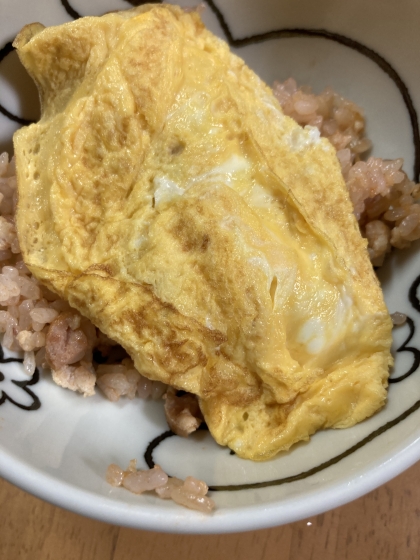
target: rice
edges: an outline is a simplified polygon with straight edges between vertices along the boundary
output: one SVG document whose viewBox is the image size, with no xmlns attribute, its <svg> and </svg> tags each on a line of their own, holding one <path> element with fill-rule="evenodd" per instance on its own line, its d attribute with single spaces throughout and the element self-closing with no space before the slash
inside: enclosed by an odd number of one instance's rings
<svg viewBox="0 0 420 560">
<path fill-rule="evenodd" d="M 143 398 L 162 398 L 167 387 L 159 382 L 150 381 L 135 370 L 133 363 L 122 349 L 102 333 L 90 322 L 33 277 L 21 258 L 14 219 L 17 196 L 14 159 L 9 162 L 8 154 L 4 153 L 0 156 L 0 331 L 3 335 L 2 345 L 12 351 L 24 351 L 24 371 L 31 376 L 37 365 L 51 370 L 54 381 L 61 386 L 80 392 L 85 396 L 94 395 L 96 386 L 114 401 L 123 396 L 133 398 L 137 395 Z M 94 352 L 101 363 L 93 360 Z M 118 363 L 113 363 L 114 357 Z"/>
<path fill-rule="evenodd" d="M 133 493 L 140 494 L 147 492 L 154 491 L 157 496 L 162 499 L 171 499 L 180 505 L 192 509 L 205 513 L 209 513 L 214 509 L 215 505 L 213 500 L 207 496 L 208 488 L 206 483 L 189 475 L 184 481 L 175 477 L 170 478 L 157 464 L 153 469 L 145 470 L 136 470 L 136 460 L 132 460 L 125 471 L 117 465 L 113 464 L 109 465 L 106 474 L 106 479 L 108 483 L 115 487 L 121 486 Z"/>
<path fill-rule="evenodd" d="M 284 113 L 290 116 L 303 126 L 310 125 L 317 127 L 322 135 L 328 139 L 336 149 L 338 157 L 362 235 L 367 239 L 370 258 L 374 266 L 381 266 L 387 253 L 394 247 L 401 249 L 409 246 L 411 242 L 420 238 L 420 185 L 410 180 L 402 170 L 403 159 L 385 160 L 379 158 L 369 157 L 366 162 L 361 160 L 361 156 L 367 153 L 372 146 L 372 142 L 365 136 L 365 120 L 362 109 L 352 102 L 335 93 L 331 88 L 327 88 L 319 95 L 315 95 L 308 86 L 298 87 L 295 79 L 291 78 L 282 83 L 275 82 L 273 88 L 274 94 L 282 106 Z"/>
<path fill-rule="evenodd" d="M 404 313 L 398 312 L 393 312 L 395 313 L 391 314 L 391 318 L 394 326 L 400 326 L 406 323 L 407 319 L 407 317 Z"/>
<path fill-rule="evenodd" d="M 164 408 L 167 421 L 170 429 L 176 434 L 185 437 L 197 430 L 203 420 L 196 396 L 189 393 L 181 394 L 176 389 L 169 387 L 164 396 L 165 402 Z"/>
<path fill-rule="evenodd" d="M 0 301 L 0 331 L 3 335 L 2 345 L 10 350 L 23 352 L 23 367 L 26 374 L 32 376 L 37 366 L 51 370 L 53 381 L 64 388 L 79 392 L 85 396 L 93 395 L 97 386 L 110 401 L 118 401 L 121 397 L 163 399 L 168 426 L 177 434 L 185 437 L 197 429 L 203 420 L 196 397 L 190 394 L 182 394 L 160 382 L 150 380 L 135 369 L 133 362 L 122 348 L 97 329 L 94 325 L 34 278 L 22 260 L 14 220 L 17 196 L 14 159 L 10 160 L 4 152 L 0 157 Z M 367 238 L 369 254 L 373 265 L 380 266 L 391 247 L 404 248 L 420 237 L 420 185 L 413 183 L 402 170 L 403 159 L 390 161 L 371 157 L 364 161 L 360 159 L 372 146 L 371 141 L 365 137 L 365 121 L 362 110 L 356 105 L 328 88 L 319 95 L 314 95 L 308 87 L 298 87 L 294 78 L 281 83 L 275 82 L 273 90 L 285 113 L 295 119 L 299 124 L 315 126 L 334 145 L 362 235 Z M 115 464 L 108 466 L 106 479 L 113 486 L 121 486 L 134 493 L 153 492 L 162 499 L 171 499 L 183 506 L 207 513 L 212 511 L 214 503 L 207 495 L 208 487 L 204 482 L 191 477 L 182 480 L 170 477 L 158 466 L 146 471 L 137 470 L 134 459 L 125 471 Z M 401 325 L 407 320 L 404 314 L 393 313 L 393 325 Z"/>
</svg>

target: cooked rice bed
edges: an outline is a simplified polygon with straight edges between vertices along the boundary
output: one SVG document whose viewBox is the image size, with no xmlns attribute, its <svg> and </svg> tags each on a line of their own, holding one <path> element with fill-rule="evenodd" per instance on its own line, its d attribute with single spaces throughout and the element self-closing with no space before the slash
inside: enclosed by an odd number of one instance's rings
<svg viewBox="0 0 420 560">
<path fill-rule="evenodd" d="M 374 266 L 381 266 L 387 253 L 394 247 L 401 249 L 409 246 L 411 242 L 420 238 L 420 185 L 410 180 L 402 170 L 403 159 L 387 160 L 371 157 L 364 161 L 360 158 L 372 147 L 372 143 L 365 135 L 365 120 L 362 109 L 352 102 L 337 94 L 330 88 L 325 89 L 320 95 L 315 95 L 308 86 L 298 87 L 295 79 L 291 78 L 282 83 L 275 82 L 273 90 L 285 113 L 295 119 L 299 124 L 316 126 L 324 137 L 328 138 L 337 150 L 337 154 L 360 227 L 362 235 L 367 238 L 369 255 Z"/>
</svg>

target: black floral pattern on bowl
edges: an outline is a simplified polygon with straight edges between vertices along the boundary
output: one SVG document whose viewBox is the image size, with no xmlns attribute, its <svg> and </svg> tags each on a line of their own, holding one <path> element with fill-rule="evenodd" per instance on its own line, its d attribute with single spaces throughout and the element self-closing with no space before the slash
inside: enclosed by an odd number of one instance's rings
<svg viewBox="0 0 420 560">
<path fill-rule="evenodd" d="M 37 368 L 32 377 L 23 380 L 13 379 L 13 372 L 9 373 L 7 365 L 13 363 L 21 367 L 23 360 L 18 358 L 5 358 L 2 347 L 0 345 L 0 406 L 6 403 L 10 403 L 23 410 L 32 411 L 39 409 L 41 405 L 40 400 L 30 387 L 35 386 L 39 381 L 40 376 Z M 5 385 L 10 387 L 5 391 Z"/>
</svg>

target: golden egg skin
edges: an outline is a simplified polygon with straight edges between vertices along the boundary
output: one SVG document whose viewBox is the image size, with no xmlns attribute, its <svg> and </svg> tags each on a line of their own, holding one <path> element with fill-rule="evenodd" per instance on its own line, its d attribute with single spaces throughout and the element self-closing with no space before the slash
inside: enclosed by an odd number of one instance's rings
<svg viewBox="0 0 420 560">
<path fill-rule="evenodd" d="M 24 259 L 32 273 L 126 349 L 141 374 L 196 394 L 206 422 L 215 440 L 248 460 L 266 460 L 324 428 L 346 428 L 369 417 L 385 404 L 390 354 L 392 324 L 353 212 L 333 146 L 312 127 L 303 129 L 283 113 L 269 88 L 220 40 L 205 28 L 198 14 L 174 6 L 153 4 L 47 28 L 35 23 L 22 29 L 15 42 L 20 59 L 39 87 L 43 111 L 39 122 L 19 130 L 14 137 L 18 182 L 17 230 Z"/>
</svg>

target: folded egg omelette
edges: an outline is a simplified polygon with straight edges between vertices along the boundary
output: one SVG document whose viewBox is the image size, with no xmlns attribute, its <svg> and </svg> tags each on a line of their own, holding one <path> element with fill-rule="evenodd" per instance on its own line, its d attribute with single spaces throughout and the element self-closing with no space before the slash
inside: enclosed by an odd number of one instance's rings
<svg viewBox="0 0 420 560">
<path fill-rule="evenodd" d="M 20 58 L 39 88 L 42 106 L 41 120 L 16 132 L 14 140 L 18 180 L 17 230 L 24 260 L 33 274 L 127 350 L 141 374 L 197 395 L 206 422 L 216 441 L 233 449 L 242 458 L 265 460 L 325 427 L 346 428 L 370 416 L 385 403 L 391 343 L 391 321 L 359 231 L 333 146 L 312 127 L 302 128 L 284 114 L 269 88 L 219 39 L 206 30 L 198 14 L 167 5 L 147 5 L 136 9 L 83 19 L 52 28 L 33 23 L 22 30 L 14 42 Z"/>
</svg>

